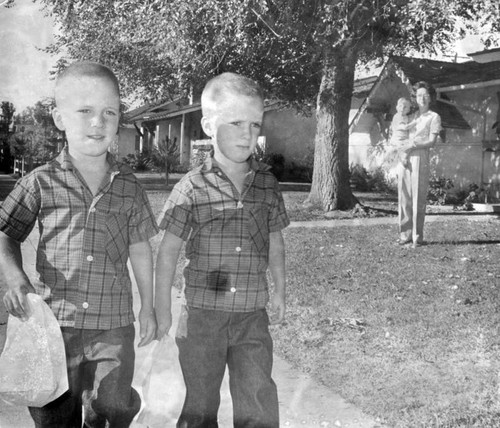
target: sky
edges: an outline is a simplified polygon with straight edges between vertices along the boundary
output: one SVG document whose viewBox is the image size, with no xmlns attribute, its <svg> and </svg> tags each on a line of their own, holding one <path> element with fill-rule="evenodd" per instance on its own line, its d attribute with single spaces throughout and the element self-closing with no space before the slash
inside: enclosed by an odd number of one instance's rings
<svg viewBox="0 0 500 428">
<path fill-rule="evenodd" d="M 53 41 L 53 24 L 52 19 L 39 10 L 41 4 L 35 3 L 30 0 L 16 0 L 13 7 L 7 8 L 2 5 L 5 1 L 0 0 L 0 101 L 11 101 L 16 108 L 16 113 L 20 113 L 25 108 L 48 96 L 52 96 L 53 88 L 53 83 L 50 79 L 49 72 L 55 62 L 51 56 L 36 49 L 47 47 Z"/>
</svg>

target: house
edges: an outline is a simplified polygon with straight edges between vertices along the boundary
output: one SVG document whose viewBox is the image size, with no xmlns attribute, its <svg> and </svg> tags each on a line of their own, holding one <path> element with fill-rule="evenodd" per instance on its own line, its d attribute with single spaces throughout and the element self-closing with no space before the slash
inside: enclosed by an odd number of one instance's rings
<svg viewBox="0 0 500 428">
<path fill-rule="evenodd" d="M 467 189 L 470 184 L 489 186 L 496 196 L 500 198 L 500 141 L 499 137 L 500 127 L 492 128 L 497 120 L 500 95 L 500 49 L 471 54 L 472 61 L 458 63 L 406 57 L 393 57 L 387 60 L 377 75 L 356 80 L 351 105 L 349 155 L 351 164 L 360 164 L 369 169 L 380 165 L 387 138 L 387 133 L 397 100 L 401 96 L 410 96 L 412 85 L 421 80 L 427 81 L 437 89 L 438 99 L 434 108 L 442 117 L 443 129 L 440 141 L 433 150 L 433 174 L 453 180 L 456 190 Z M 147 105 L 127 113 L 125 123 L 129 128 L 121 130 L 121 137 L 127 141 L 122 144 L 129 153 L 138 150 L 149 149 L 166 138 L 178 145 L 181 164 L 189 163 L 192 143 L 205 138 L 200 124 L 201 108 L 199 100 L 173 100 L 158 105 Z M 312 166 L 316 124 L 314 112 L 308 116 L 301 115 L 291 109 L 284 108 L 278 101 L 266 102 L 262 129 L 263 141 L 268 152 L 284 155 L 288 171 Z"/>
<path fill-rule="evenodd" d="M 124 156 L 135 151 L 149 150 L 167 138 L 169 142 L 177 145 L 179 149 L 180 163 L 185 165 L 189 164 L 193 144 L 208 139 L 201 128 L 201 105 L 199 100 L 176 100 L 132 110 L 125 115 L 124 124 L 120 131 L 120 142 L 119 155 Z M 315 122 L 313 118 L 303 116 L 289 109 L 283 109 L 280 102 L 266 100 L 263 119 L 261 145 L 266 147 L 266 151 L 284 155 L 289 165 L 300 165 L 306 155 L 312 159 L 315 128 Z"/>
<path fill-rule="evenodd" d="M 376 155 L 384 148 L 386 134 L 398 97 L 411 95 L 411 86 L 422 79 L 433 85 L 437 92 L 437 101 L 433 108 L 441 117 L 444 130 L 438 143 L 433 149 L 432 172 L 435 176 L 453 179 L 456 189 L 466 190 L 470 184 L 489 186 L 496 197 L 500 197 L 500 141 L 493 126 L 497 117 L 500 88 L 500 61 L 482 62 L 471 61 L 460 63 L 454 63 L 417 58 L 393 57 L 387 61 L 380 73 L 369 89 L 364 93 L 355 94 L 356 100 L 361 103 L 356 109 L 350 125 L 350 161 L 370 167 L 380 165 L 381 157 Z"/>
</svg>

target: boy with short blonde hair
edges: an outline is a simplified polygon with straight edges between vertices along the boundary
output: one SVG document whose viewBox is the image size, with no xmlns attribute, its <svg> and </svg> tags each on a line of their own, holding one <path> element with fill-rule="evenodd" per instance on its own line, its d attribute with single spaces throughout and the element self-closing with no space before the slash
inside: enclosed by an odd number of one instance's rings
<svg viewBox="0 0 500 428">
<path fill-rule="evenodd" d="M 36 427 L 82 427 L 82 404 L 85 426 L 127 428 L 140 408 L 140 397 L 131 386 L 134 367 L 134 315 L 132 307 L 132 286 L 126 262 L 130 259 L 141 298 L 139 317 L 141 341 L 138 346 L 144 346 L 153 340 L 156 334 L 156 321 L 153 308 L 153 272 L 152 253 L 149 240 L 158 230 L 145 191 L 128 167 L 117 163 L 108 150 L 117 137 L 120 112 L 120 96 L 118 82 L 112 71 L 103 65 L 90 62 L 75 62 L 58 76 L 55 89 L 56 105 L 53 115 L 56 126 L 66 134 L 67 145 L 55 159 L 22 178 L 0 207 L 0 269 L 9 288 L 3 299 L 6 308 L 14 316 L 24 318 L 28 316 L 26 294 L 30 292 L 39 294 L 49 304 L 60 324 L 66 350 L 69 391 L 43 408 L 29 408 Z M 25 240 L 37 221 L 40 233 L 36 267 L 38 278 L 32 282 L 23 270 L 20 243 Z"/>
<path fill-rule="evenodd" d="M 279 426 L 279 412 L 276 386 L 271 377 L 272 365 L 272 343 L 266 306 L 269 300 L 266 272 L 269 267 L 274 283 L 274 292 L 271 298 L 272 309 L 278 314 L 272 323 L 282 322 L 285 315 L 285 253 L 281 230 L 289 224 L 278 183 L 266 165 L 256 162 L 252 157 L 262 125 L 264 109 L 262 92 L 257 84 L 244 76 L 232 73 L 223 73 L 208 82 L 202 94 L 202 127 L 214 144 L 214 155 L 201 166 L 188 173 L 175 187 L 166 203 L 160 219 L 160 228 L 165 229 L 156 264 L 156 308 L 159 338 L 171 328 L 171 289 L 178 257 L 183 241 L 187 241 L 186 256 L 189 262 L 184 271 L 186 304 L 176 335 L 180 361 L 187 389 L 184 406 L 177 427 L 218 427 L 217 414 L 220 402 L 220 387 L 227 364 L 229 374 L 235 427 L 251 426 L 271 428 Z"/>
</svg>

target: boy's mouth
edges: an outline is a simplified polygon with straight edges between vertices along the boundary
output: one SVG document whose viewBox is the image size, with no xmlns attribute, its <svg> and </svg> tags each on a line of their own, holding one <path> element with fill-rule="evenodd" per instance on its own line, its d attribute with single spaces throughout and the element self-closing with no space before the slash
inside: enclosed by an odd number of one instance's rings
<svg viewBox="0 0 500 428">
<path fill-rule="evenodd" d="M 95 140 L 102 140 L 106 137 L 102 135 L 89 135 L 88 138 Z"/>
</svg>

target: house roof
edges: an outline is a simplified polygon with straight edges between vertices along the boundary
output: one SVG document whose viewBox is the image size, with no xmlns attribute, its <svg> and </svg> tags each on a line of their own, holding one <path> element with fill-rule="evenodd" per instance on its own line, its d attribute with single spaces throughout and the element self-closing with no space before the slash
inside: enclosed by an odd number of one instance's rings
<svg viewBox="0 0 500 428">
<path fill-rule="evenodd" d="M 500 81 L 500 61 L 494 61 L 486 63 L 480 63 L 472 61 L 458 63 L 433 60 L 421 58 L 415 58 L 395 56 L 388 60 L 379 75 L 369 78 L 361 79 L 355 83 L 355 95 L 367 97 L 351 122 L 351 129 L 365 110 L 369 107 L 369 97 L 374 94 L 382 81 L 391 70 L 396 70 L 396 74 L 401 78 L 404 84 L 411 86 L 420 81 L 426 81 L 439 91 L 440 88 L 445 89 L 455 87 L 463 87 L 490 82 Z M 457 107 L 447 100 L 443 92 L 441 94 L 442 102 L 438 99 L 433 108 L 441 116 L 443 128 L 470 129 L 470 125 L 465 120 Z"/>
<path fill-rule="evenodd" d="M 479 63 L 474 61 L 462 62 L 449 62 L 432 60 L 420 58 L 399 57 L 395 56 L 389 60 L 402 70 L 404 74 L 409 80 L 411 84 L 421 81 L 426 81 L 437 89 L 444 87 L 458 86 L 491 81 L 500 79 L 500 61 L 496 61 L 485 63 Z"/>
<path fill-rule="evenodd" d="M 400 56 L 394 56 L 388 60 L 379 75 L 356 80 L 354 84 L 353 95 L 358 98 L 366 98 L 351 123 L 351 129 L 359 117 L 368 107 L 368 100 L 385 76 L 389 69 L 397 69 L 400 76 L 404 83 L 410 86 L 421 80 L 426 81 L 438 89 L 500 80 L 500 60 L 486 63 L 480 63 L 473 61 L 459 63 L 433 60 L 421 58 L 412 58 Z M 124 123 L 132 124 L 137 121 L 151 121 L 175 117 L 187 113 L 200 110 L 201 106 L 199 102 L 189 103 L 189 99 L 177 99 L 157 104 L 148 104 L 128 112 L 124 116 Z M 434 109 L 441 115 L 443 127 L 463 129 L 470 129 L 469 125 L 465 120 L 458 109 L 450 103 L 438 101 Z M 278 107 L 279 101 L 266 101 L 266 111 Z"/>
<path fill-rule="evenodd" d="M 170 118 L 182 115 L 188 113 L 201 110 L 201 103 L 199 102 L 189 103 L 188 99 L 177 99 L 179 100 L 170 101 L 159 104 L 146 106 L 127 112 L 124 116 L 124 123 L 133 123 L 137 121 L 152 121 Z M 279 101 L 273 101 L 265 100 L 265 111 L 279 107 Z"/>
<path fill-rule="evenodd" d="M 353 95 L 359 98 L 368 95 L 378 78 L 377 76 L 372 76 L 364 78 L 360 79 L 356 79 L 354 83 L 353 91 Z"/>
<path fill-rule="evenodd" d="M 189 103 L 187 99 L 177 99 L 164 102 L 152 104 L 147 104 L 143 106 L 125 113 L 123 122 L 130 123 L 140 120 L 146 120 L 144 119 L 153 120 L 168 117 L 168 114 L 174 112 L 176 116 L 184 111 L 182 111 Z"/>
<path fill-rule="evenodd" d="M 497 48 L 489 49 L 470 53 L 466 54 L 470 57 L 475 61 L 480 63 L 494 61 L 499 61 L 500 59 L 500 47 Z"/>
</svg>

